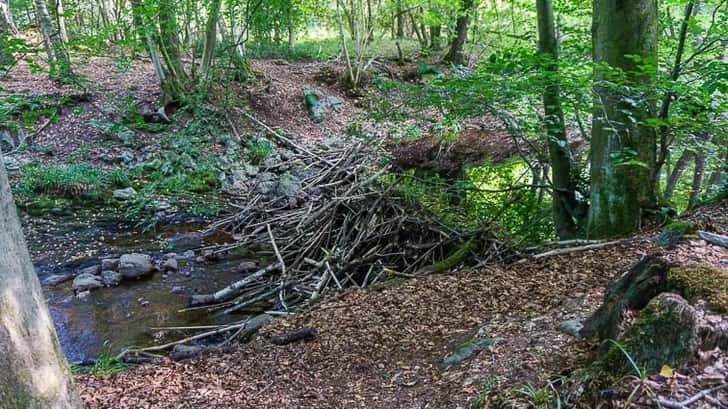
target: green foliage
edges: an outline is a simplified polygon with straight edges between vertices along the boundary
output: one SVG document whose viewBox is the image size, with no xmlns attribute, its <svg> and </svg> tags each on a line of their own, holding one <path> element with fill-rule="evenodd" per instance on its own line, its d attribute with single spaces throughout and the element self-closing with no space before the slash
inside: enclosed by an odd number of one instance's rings
<svg viewBox="0 0 728 409">
<path fill-rule="evenodd" d="M 274 150 L 274 146 L 268 139 L 260 137 L 251 137 L 246 144 L 248 159 L 252 164 L 257 165 L 261 163 L 268 157 L 272 154 Z"/>
<path fill-rule="evenodd" d="M 49 193 L 78 198 L 99 196 L 102 190 L 107 187 L 108 181 L 104 171 L 91 165 L 84 163 L 69 165 L 44 165 L 37 163 L 28 163 L 21 167 L 22 180 L 17 189 L 22 194 Z"/>
</svg>

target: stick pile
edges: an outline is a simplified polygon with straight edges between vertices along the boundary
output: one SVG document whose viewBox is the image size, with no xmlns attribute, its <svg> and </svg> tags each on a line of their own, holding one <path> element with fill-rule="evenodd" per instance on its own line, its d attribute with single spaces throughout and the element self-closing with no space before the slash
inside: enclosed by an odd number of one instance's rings
<svg viewBox="0 0 728 409">
<path fill-rule="evenodd" d="M 268 254 L 273 263 L 212 294 L 192 296 L 191 308 L 228 313 L 255 309 L 285 311 L 317 297 L 328 288 L 368 287 L 392 276 L 410 277 L 456 267 L 477 254 L 480 265 L 500 262 L 506 251 L 489 226 L 466 230 L 448 226 L 417 202 L 403 198 L 398 189 L 401 179 L 382 163 L 385 156 L 379 147 L 355 143 L 340 147 L 324 146 L 298 150 L 281 165 L 302 175 L 300 190 L 292 202 L 291 197 L 267 196 L 251 193 L 244 200 L 239 212 L 212 225 L 207 232 L 224 230 L 235 238 L 237 243 L 213 248 L 216 253 L 223 253 L 237 247 L 264 249 L 258 254 Z"/>
</svg>

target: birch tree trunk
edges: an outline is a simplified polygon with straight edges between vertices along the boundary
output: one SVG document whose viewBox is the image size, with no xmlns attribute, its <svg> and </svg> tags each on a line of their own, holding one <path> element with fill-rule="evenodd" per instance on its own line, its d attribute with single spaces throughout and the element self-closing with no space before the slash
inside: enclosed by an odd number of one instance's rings
<svg viewBox="0 0 728 409">
<path fill-rule="evenodd" d="M 655 69 L 644 70 L 643 65 L 646 61 L 656 68 L 657 60 L 657 0 L 620 1 L 616 0 L 594 0 L 592 29 L 595 70 L 595 95 L 591 148 L 591 195 L 588 233 L 591 238 L 625 234 L 635 231 L 641 226 L 642 211 L 655 205 L 655 193 L 650 182 L 651 173 L 655 162 L 656 139 L 654 129 L 644 125 L 644 121 L 654 112 L 654 99 L 650 85 Z M 616 72 L 619 76 L 617 82 L 610 80 Z"/>
<path fill-rule="evenodd" d="M 546 82 L 543 94 L 543 100 L 545 116 L 545 127 L 547 135 L 553 180 L 552 207 L 555 227 L 560 238 L 564 240 L 575 238 L 577 232 L 577 226 L 573 217 L 573 211 L 576 206 L 575 185 L 572 175 L 572 160 L 568 141 L 566 135 L 563 110 L 561 106 L 558 58 L 558 45 L 555 32 L 553 8 L 551 0 L 536 0 L 539 40 L 539 52 L 546 60 Z"/>
<path fill-rule="evenodd" d="M 66 44 L 69 40 L 67 29 L 65 21 L 64 11 L 63 0 L 56 0 L 55 6 L 58 28 L 59 26 L 59 34 L 62 42 Z"/>
<path fill-rule="evenodd" d="M 71 375 L 57 339 L 54 327 L 47 308 L 40 284 L 29 255 L 11 194 L 4 165 L 0 167 L 0 406 L 4 409 L 80 409 L 82 405 L 73 385 Z"/>
</svg>

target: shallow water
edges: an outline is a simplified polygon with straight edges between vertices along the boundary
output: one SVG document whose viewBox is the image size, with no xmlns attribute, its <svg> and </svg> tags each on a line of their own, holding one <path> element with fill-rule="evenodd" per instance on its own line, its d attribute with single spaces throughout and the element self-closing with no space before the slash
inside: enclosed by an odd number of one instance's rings
<svg viewBox="0 0 728 409">
<path fill-rule="evenodd" d="M 179 260 L 179 272 L 164 274 L 158 272 L 149 278 L 131 282 L 123 281 L 119 287 L 97 289 L 84 299 L 74 296 L 70 281 L 54 286 L 42 286 L 62 347 L 69 361 L 76 362 L 94 359 L 101 353 L 114 354 L 128 346 L 146 346 L 167 340 L 182 338 L 184 334 L 152 329 L 156 327 L 202 325 L 240 320 L 240 316 L 214 316 L 199 312 L 179 313 L 187 304 L 190 295 L 211 292 L 241 278 L 236 266 L 246 254 L 211 263 Z M 188 220 L 168 225 L 153 233 L 143 233 L 133 227 L 108 217 L 82 212 L 66 218 L 24 218 L 28 244 L 41 281 L 49 275 L 71 273 L 87 266 L 99 264 L 101 259 L 133 252 L 148 254 L 155 258 L 163 257 L 165 240 L 177 233 L 197 230 L 204 225 L 198 220 Z M 173 287 L 184 287 L 182 294 L 172 293 Z M 216 237 L 217 242 L 225 237 Z"/>
</svg>

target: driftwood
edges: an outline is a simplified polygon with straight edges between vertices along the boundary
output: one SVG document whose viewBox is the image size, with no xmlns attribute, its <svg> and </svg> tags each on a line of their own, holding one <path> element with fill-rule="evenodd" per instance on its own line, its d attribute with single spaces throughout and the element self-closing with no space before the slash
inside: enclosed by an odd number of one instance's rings
<svg viewBox="0 0 728 409">
<path fill-rule="evenodd" d="M 563 249 L 556 249 L 534 255 L 529 258 L 537 259 L 560 255 L 570 254 L 572 253 L 585 251 L 598 249 L 628 242 L 632 240 L 628 239 L 626 240 L 620 240 L 605 242 L 600 242 L 593 244 L 589 244 L 582 246 L 565 248 Z M 527 260 L 519 260 L 522 262 Z"/>
<path fill-rule="evenodd" d="M 309 340 L 315 338 L 316 334 L 316 330 L 311 327 L 305 327 L 305 328 L 279 336 L 275 336 L 270 338 L 270 342 L 276 345 L 286 345 L 295 342 L 303 340 Z"/>
<path fill-rule="evenodd" d="M 728 236 L 712 233 L 704 231 L 698 231 L 697 233 L 699 237 L 709 243 L 726 248 L 728 248 Z"/>
</svg>

